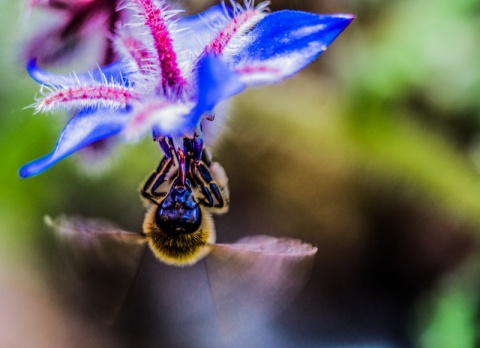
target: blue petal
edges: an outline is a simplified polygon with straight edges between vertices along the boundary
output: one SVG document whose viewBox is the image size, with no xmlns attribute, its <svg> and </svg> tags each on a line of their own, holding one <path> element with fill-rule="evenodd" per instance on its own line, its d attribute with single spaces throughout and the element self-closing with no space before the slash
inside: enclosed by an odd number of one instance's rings
<svg viewBox="0 0 480 348">
<path fill-rule="evenodd" d="M 233 13 L 230 7 L 219 4 L 208 9 L 194 16 L 185 17 L 178 20 L 175 25 L 177 29 L 189 29 L 179 39 L 179 48 L 195 52 L 200 53 L 203 49 L 227 23 L 233 17 Z"/>
<path fill-rule="evenodd" d="M 170 120 L 166 123 L 158 123 L 153 126 L 153 138 L 163 135 L 174 136 L 179 136 L 190 133 L 196 130 L 205 112 L 210 111 L 220 102 L 230 97 L 243 91 L 246 87 L 237 74 L 229 69 L 226 64 L 211 56 L 207 56 L 199 61 L 197 72 L 198 96 L 197 104 L 191 112 L 175 116 L 175 123 Z"/>
<path fill-rule="evenodd" d="M 105 78 L 109 82 L 114 82 L 128 86 L 129 84 L 127 77 L 126 67 L 124 62 L 113 63 L 88 73 L 83 73 L 78 75 L 72 74 L 63 75 L 63 74 L 50 73 L 38 67 L 36 63 L 36 59 L 35 58 L 28 61 L 26 69 L 31 78 L 40 84 L 61 88 L 66 86 L 70 86 L 82 84 L 90 84 L 93 82 L 104 82 Z"/>
<path fill-rule="evenodd" d="M 238 68 L 247 75 L 252 72 L 267 71 L 272 72 L 272 82 L 267 78 L 259 83 L 276 82 L 281 79 L 292 75 L 309 64 L 331 44 L 336 37 L 350 24 L 354 17 L 350 15 L 341 14 L 327 15 L 321 15 L 297 11 L 280 11 L 271 14 L 262 19 L 252 31 L 245 36 L 246 43 L 241 51 L 230 57 Z"/>
<path fill-rule="evenodd" d="M 194 110 L 190 125 L 195 127 L 200 122 L 200 118 L 205 112 L 210 111 L 220 102 L 233 96 L 243 91 L 246 87 L 245 83 L 242 82 L 237 74 L 229 69 L 226 64 L 222 62 L 218 59 L 211 56 L 207 56 L 199 62 L 198 71 L 198 100 L 196 108 Z"/>
<path fill-rule="evenodd" d="M 116 134 L 122 130 L 127 121 L 127 115 L 126 111 L 113 113 L 115 112 L 92 109 L 83 109 L 69 121 L 61 133 L 53 152 L 43 157 L 33 161 L 23 166 L 19 172 L 20 176 L 24 178 L 36 175 L 44 171 L 59 161 L 91 143 Z"/>
<path fill-rule="evenodd" d="M 211 7 L 205 11 L 193 16 L 185 17 L 181 18 L 176 22 L 176 26 L 180 28 L 190 28 L 196 33 L 200 34 L 204 32 L 206 33 L 210 31 L 212 26 L 223 25 L 226 19 L 230 19 L 233 18 L 233 13 L 230 7 L 220 4 Z"/>
</svg>

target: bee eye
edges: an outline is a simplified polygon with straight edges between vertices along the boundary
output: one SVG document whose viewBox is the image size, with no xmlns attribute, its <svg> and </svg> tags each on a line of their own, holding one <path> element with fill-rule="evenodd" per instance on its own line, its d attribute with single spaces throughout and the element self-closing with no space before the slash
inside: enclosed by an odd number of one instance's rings
<svg viewBox="0 0 480 348">
<path fill-rule="evenodd" d="M 201 222 L 201 212 L 198 203 L 194 200 L 192 192 L 186 188 L 180 187 L 176 188 L 174 187 L 158 207 L 155 216 L 155 221 L 159 228 L 168 234 L 189 233 L 193 233 L 199 229 Z"/>
</svg>

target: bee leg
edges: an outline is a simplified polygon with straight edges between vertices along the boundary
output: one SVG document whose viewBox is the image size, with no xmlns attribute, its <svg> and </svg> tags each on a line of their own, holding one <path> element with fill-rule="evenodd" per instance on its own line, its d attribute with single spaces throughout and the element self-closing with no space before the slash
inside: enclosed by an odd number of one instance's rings
<svg viewBox="0 0 480 348">
<path fill-rule="evenodd" d="M 223 204 L 220 204 L 220 208 L 224 208 L 224 212 L 228 211 L 229 197 L 228 182 L 228 178 L 223 167 L 217 162 L 212 162 L 212 157 L 206 148 L 204 148 L 201 155 L 201 158 L 204 166 L 206 165 L 210 174 L 214 181 L 215 186 L 211 189 L 216 197 L 221 197 L 223 201 Z"/>
<path fill-rule="evenodd" d="M 156 204 L 159 204 L 159 199 L 163 198 L 167 194 L 164 192 L 157 192 L 158 187 L 162 185 L 166 181 L 167 175 L 173 163 L 173 159 L 165 156 L 161 161 L 156 171 L 152 173 L 145 183 L 141 191 L 141 195 Z"/>
<path fill-rule="evenodd" d="M 209 168 L 208 168 L 206 164 L 200 161 L 194 164 L 194 169 L 193 173 L 196 184 L 200 187 L 205 198 L 202 204 L 207 207 L 212 208 L 215 212 L 220 213 L 225 213 L 228 209 L 229 198 L 228 195 L 228 190 L 224 186 L 219 187 L 217 183 L 213 178 Z M 221 166 L 215 163 L 211 163 L 219 166 Z"/>
<path fill-rule="evenodd" d="M 141 191 L 141 195 L 156 204 L 158 204 L 160 199 L 166 195 L 166 192 L 157 192 L 157 190 L 162 184 L 166 182 L 168 174 L 173 164 L 173 159 L 172 152 L 173 148 L 172 145 L 167 142 L 167 138 L 162 138 L 158 140 L 163 151 L 164 151 L 165 155 L 158 166 L 156 170 L 150 176 L 145 183 Z"/>
</svg>

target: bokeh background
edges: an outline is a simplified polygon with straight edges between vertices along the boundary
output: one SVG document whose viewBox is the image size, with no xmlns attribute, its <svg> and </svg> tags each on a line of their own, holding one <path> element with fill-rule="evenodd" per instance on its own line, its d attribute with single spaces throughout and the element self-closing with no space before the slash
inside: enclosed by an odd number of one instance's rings
<svg viewBox="0 0 480 348">
<path fill-rule="evenodd" d="M 280 85 L 249 90 L 234 99 L 225 132 L 213 151 L 214 158 L 223 164 L 230 180 L 231 212 L 215 219 L 219 242 L 231 242 L 245 235 L 258 234 L 297 237 L 320 248 L 306 289 L 264 330 L 257 328 L 231 346 L 400 347 L 474 347 L 480 345 L 480 252 L 478 248 L 480 213 L 480 2 L 476 0 L 404 0 L 400 1 L 358 0 L 289 1 L 273 0 L 272 10 L 287 8 L 322 13 L 338 12 L 353 13 L 358 17 L 316 62 L 293 78 Z M 162 266 L 148 254 L 122 312 L 120 324 L 109 326 L 94 318 L 64 295 L 60 257 L 51 232 L 43 224 L 44 215 L 72 214 L 110 219 L 126 230 L 140 231 L 144 211 L 137 191 L 148 173 L 158 164 L 160 152 L 152 141 L 118 147 L 108 169 L 96 174 L 86 173 L 77 155 L 65 160 L 39 176 L 22 181 L 17 174 L 19 166 L 50 151 L 67 116 L 35 114 L 29 106 L 39 88 L 24 72 L 24 44 L 40 24 L 26 16 L 25 4 L 14 0 L 2 0 L 0 4 L 0 159 L 0 347 L 36 347 L 165 346 L 192 347 L 208 346 L 214 319 L 196 308 L 209 301 L 202 265 L 184 269 Z M 205 8 L 214 2 L 183 1 L 192 14 Z"/>
</svg>

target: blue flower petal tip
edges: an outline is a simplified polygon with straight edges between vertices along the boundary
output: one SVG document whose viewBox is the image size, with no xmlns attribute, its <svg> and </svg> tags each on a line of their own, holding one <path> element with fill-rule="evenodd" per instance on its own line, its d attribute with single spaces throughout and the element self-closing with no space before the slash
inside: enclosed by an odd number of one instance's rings
<svg viewBox="0 0 480 348">
<path fill-rule="evenodd" d="M 43 84 L 45 83 L 45 78 L 48 73 L 47 73 L 39 68 L 37 64 L 37 58 L 31 58 L 28 62 L 27 61 L 26 70 L 29 75 L 34 81 L 38 83 Z"/>
<path fill-rule="evenodd" d="M 41 173 L 49 168 L 58 161 L 52 161 L 52 155 L 50 154 L 30 162 L 21 167 L 19 171 L 19 176 L 22 178 L 27 178 L 32 177 Z"/>
<path fill-rule="evenodd" d="M 19 176 L 22 178 L 28 178 L 35 174 L 31 174 L 29 170 L 28 169 L 28 165 L 25 165 L 21 167 L 19 171 Z"/>
<path fill-rule="evenodd" d="M 356 17 L 354 15 L 350 14 L 335 14 L 333 15 L 328 15 L 335 21 L 331 21 L 333 22 L 329 24 L 329 29 L 333 32 L 337 32 L 336 36 L 332 39 L 334 39 L 344 30 L 345 30 Z"/>
</svg>

